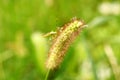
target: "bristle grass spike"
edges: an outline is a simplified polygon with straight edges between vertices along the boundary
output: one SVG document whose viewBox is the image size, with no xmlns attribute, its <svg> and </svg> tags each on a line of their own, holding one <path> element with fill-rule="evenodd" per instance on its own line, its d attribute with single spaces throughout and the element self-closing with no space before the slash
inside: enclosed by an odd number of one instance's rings
<svg viewBox="0 0 120 80">
<path fill-rule="evenodd" d="M 70 45 L 79 34 L 82 30 L 82 29 L 86 27 L 85 23 L 83 21 L 76 18 L 73 18 L 71 21 L 63 26 L 60 31 L 57 32 L 57 36 L 56 37 L 53 41 L 52 46 L 50 48 L 47 61 L 46 63 L 46 67 L 49 69 L 53 69 L 58 67 L 62 61 L 68 48 Z"/>
</svg>

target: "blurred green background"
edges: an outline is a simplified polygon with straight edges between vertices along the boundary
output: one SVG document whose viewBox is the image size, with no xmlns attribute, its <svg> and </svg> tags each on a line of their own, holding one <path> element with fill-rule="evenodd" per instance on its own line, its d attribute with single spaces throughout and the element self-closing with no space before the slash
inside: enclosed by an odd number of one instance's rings
<svg viewBox="0 0 120 80">
<path fill-rule="evenodd" d="M 45 62 L 47 58 L 48 52 L 51 42 L 50 37 L 44 38 L 42 35 L 51 31 L 56 31 L 58 27 L 62 26 L 75 16 L 85 21 L 89 28 L 84 29 L 82 32 L 70 47 L 62 63 L 58 69 L 50 73 L 48 80 L 120 80 L 120 0 L 0 0 L 0 80 L 44 80 L 46 73 Z"/>
</svg>

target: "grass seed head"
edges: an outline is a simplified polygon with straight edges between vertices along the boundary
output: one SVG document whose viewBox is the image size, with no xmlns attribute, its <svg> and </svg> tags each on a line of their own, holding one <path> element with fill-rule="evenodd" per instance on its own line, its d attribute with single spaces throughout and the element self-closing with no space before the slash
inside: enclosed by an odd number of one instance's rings
<svg viewBox="0 0 120 80">
<path fill-rule="evenodd" d="M 68 23 L 63 26 L 60 30 L 60 31 L 57 32 L 57 36 L 56 37 L 53 41 L 52 46 L 50 48 L 47 61 L 46 63 L 46 67 L 49 69 L 53 69 L 58 67 L 62 61 L 68 48 L 70 45 L 79 34 L 81 31 L 85 26 L 84 22 L 75 18 L 72 20 L 70 20 L 72 21 Z"/>
</svg>

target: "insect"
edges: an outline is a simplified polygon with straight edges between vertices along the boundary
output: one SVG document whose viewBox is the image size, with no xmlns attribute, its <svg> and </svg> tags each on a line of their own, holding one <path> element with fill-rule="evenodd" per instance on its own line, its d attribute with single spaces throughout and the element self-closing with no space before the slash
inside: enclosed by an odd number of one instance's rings
<svg viewBox="0 0 120 80">
<path fill-rule="evenodd" d="M 48 54 L 48 58 L 46 63 L 46 67 L 49 69 L 53 69 L 59 66 L 62 61 L 64 57 L 66 52 L 70 45 L 79 34 L 82 30 L 82 29 L 86 27 L 86 26 L 83 21 L 76 18 L 72 19 L 69 23 L 66 24 L 57 31 L 56 34 L 55 38 L 54 38 Z"/>
</svg>

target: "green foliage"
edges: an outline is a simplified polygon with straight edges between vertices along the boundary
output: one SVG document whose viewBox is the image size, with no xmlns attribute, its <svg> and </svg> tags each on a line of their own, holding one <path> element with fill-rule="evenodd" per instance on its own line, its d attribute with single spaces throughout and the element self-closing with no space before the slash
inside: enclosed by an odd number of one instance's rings
<svg viewBox="0 0 120 80">
<path fill-rule="evenodd" d="M 45 0 L 0 0 L 0 80 L 44 80 L 46 72 L 45 62 L 48 54 L 48 49 L 51 44 L 50 38 L 45 38 L 41 36 L 48 32 L 57 30 L 57 27 L 60 27 L 66 23 L 72 18 L 76 16 L 77 17 L 84 20 L 88 24 L 88 28 L 82 32 L 79 36 L 70 47 L 62 63 L 58 69 L 51 71 L 48 79 L 51 80 L 119 80 L 120 70 L 120 14 L 120 4 L 119 0 L 115 0 L 114 2 L 110 0 L 106 0 L 107 2 L 100 0 Z M 103 2 L 106 5 L 102 6 Z M 107 7 L 111 5 L 113 7 Z"/>
</svg>

